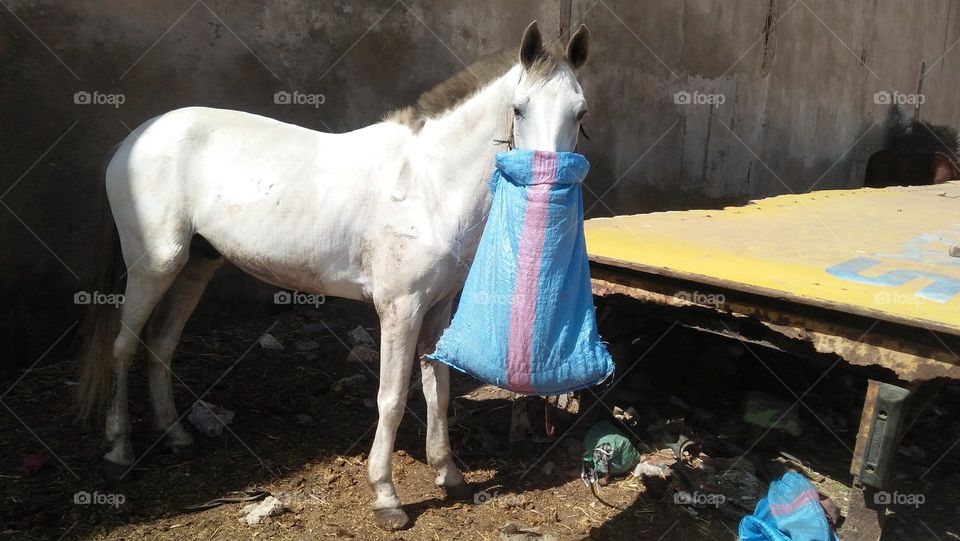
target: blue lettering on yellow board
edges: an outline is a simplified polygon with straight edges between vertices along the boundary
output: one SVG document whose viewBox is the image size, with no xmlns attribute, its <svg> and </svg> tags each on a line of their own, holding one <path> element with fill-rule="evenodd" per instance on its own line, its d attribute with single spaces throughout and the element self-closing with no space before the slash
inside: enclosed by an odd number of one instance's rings
<svg viewBox="0 0 960 541">
<path fill-rule="evenodd" d="M 920 279 L 933 282 L 916 292 L 917 296 L 940 303 L 945 303 L 960 293 L 960 279 L 947 276 L 910 269 L 895 269 L 876 276 L 863 276 L 863 272 L 885 262 L 863 256 L 825 269 L 827 273 L 840 278 L 860 283 L 879 286 L 900 286 L 914 280 Z"/>
</svg>

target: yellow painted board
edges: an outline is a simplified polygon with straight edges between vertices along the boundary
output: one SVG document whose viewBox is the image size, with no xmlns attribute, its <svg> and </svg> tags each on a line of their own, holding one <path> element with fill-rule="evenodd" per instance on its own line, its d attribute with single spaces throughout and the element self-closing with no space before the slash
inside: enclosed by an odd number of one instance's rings
<svg viewBox="0 0 960 541">
<path fill-rule="evenodd" d="M 948 254 L 951 245 L 960 245 L 960 180 L 934 186 L 824 191 L 774 197 L 720 210 L 676 211 L 586 220 L 584 229 L 589 256 L 660 269 L 664 273 L 742 285 L 747 292 L 761 288 L 794 301 L 836 305 L 899 321 L 907 319 L 921 327 L 932 323 L 960 334 L 960 258 Z"/>
</svg>

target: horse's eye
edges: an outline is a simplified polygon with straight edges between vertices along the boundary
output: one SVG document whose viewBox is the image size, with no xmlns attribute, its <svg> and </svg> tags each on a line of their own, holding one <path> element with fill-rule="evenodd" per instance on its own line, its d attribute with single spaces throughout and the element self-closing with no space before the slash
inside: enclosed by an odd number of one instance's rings
<svg viewBox="0 0 960 541">
<path fill-rule="evenodd" d="M 585 116 L 586 116 L 587 112 L 587 110 L 582 110 L 577 113 L 576 118 L 578 122 L 582 121 Z"/>
<path fill-rule="evenodd" d="M 523 112 L 519 107 L 515 106 L 512 107 L 512 108 L 514 116 L 517 118 L 522 118 L 523 116 Z"/>
</svg>

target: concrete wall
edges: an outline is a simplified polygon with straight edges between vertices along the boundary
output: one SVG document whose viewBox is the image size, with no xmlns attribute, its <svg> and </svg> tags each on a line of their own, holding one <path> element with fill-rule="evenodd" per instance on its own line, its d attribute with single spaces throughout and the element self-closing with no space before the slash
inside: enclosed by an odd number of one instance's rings
<svg viewBox="0 0 960 541">
<path fill-rule="evenodd" d="M 873 103 L 876 91 L 923 92 L 922 117 L 957 124 L 956 85 L 960 54 L 951 47 L 960 36 L 957 7 L 947 0 L 924 0 L 908 11 L 905 2 L 802 0 L 656 0 L 546 0 L 538 2 L 446 0 L 319 1 L 287 0 L 268 2 L 212 0 L 68 1 L 6 1 L 11 10 L 0 9 L 0 264 L 0 335 L 7 352 L 0 366 L 30 364 L 65 332 L 64 346 L 82 309 L 73 304 L 73 293 L 88 286 L 93 270 L 102 163 L 107 149 L 148 118 L 177 107 L 196 104 L 241 109 L 318 129 L 344 131 L 377 121 L 383 112 L 413 101 L 419 93 L 487 53 L 517 45 L 524 26 L 535 18 L 549 37 L 564 37 L 583 20 L 593 31 L 592 59 L 581 76 L 591 106 L 582 150 L 594 163 L 585 200 L 593 215 L 720 205 L 790 191 L 859 186 L 867 156 L 879 146 L 884 106 Z M 217 279 L 203 308 L 207 314 L 264 309 L 269 290 L 232 270 Z M 325 95 L 321 106 L 274 104 L 273 93 L 284 90 Z M 123 95 L 123 105 L 76 104 L 73 96 L 78 92 Z M 721 105 L 676 104 L 674 96 L 678 92 L 723 95 Z"/>
</svg>

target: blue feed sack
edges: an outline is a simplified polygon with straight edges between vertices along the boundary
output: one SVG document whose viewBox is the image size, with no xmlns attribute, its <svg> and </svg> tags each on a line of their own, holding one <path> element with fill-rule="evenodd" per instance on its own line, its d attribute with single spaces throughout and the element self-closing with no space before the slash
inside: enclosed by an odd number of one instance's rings
<svg viewBox="0 0 960 541">
<path fill-rule="evenodd" d="M 839 541 L 837 536 L 821 504 L 818 492 L 808 480 L 800 474 L 790 471 L 770 485 L 767 496 L 763 498 L 757 503 L 754 513 L 743 518 L 740 523 L 738 533 L 740 541 Z"/>
<path fill-rule="evenodd" d="M 613 362 L 597 332 L 584 237 L 581 184 L 590 164 L 581 154 L 520 150 L 499 153 L 490 186 L 494 200 L 453 321 L 429 357 L 472 375 L 485 382 L 520 393 L 544 395 L 559 394 L 594 385 L 613 373 Z"/>
</svg>

